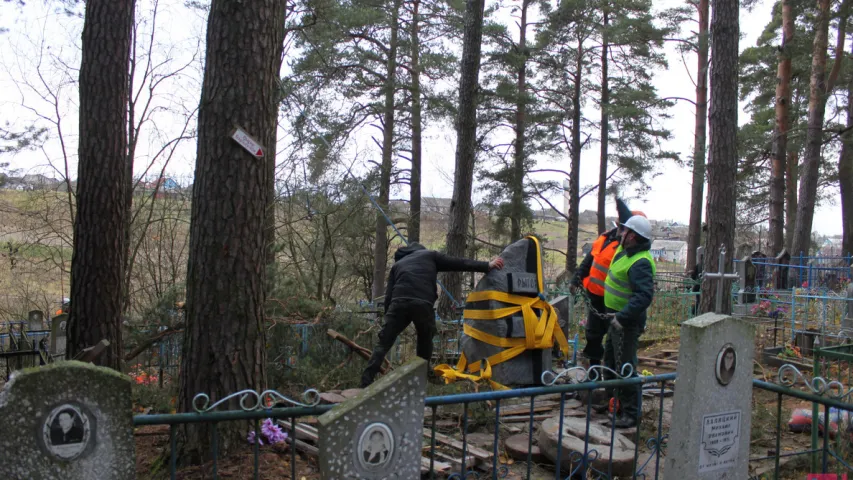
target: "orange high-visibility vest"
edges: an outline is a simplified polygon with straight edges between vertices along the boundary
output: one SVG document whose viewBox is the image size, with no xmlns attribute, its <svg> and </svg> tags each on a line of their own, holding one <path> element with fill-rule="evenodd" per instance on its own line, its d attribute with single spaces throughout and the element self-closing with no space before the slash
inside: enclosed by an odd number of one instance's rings
<svg viewBox="0 0 853 480">
<path fill-rule="evenodd" d="M 615 240 L 607 243 L 607 234 L 601 234 L 594 243 L 592 247 L 591 253 L 593 260 L 590 270 L 589 275 L 583 279 L 583 284 L 587 291 L 598 296 L 604 296 L 605 292 L 605 282 L 610 265 L 614 255 L 620 243 Z"/>
</svg>

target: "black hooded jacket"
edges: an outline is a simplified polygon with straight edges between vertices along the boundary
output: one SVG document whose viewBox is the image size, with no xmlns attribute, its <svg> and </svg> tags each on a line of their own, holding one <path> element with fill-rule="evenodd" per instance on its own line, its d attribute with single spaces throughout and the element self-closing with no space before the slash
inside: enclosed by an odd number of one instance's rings
<svg viewBox="0 0 853 480">
<path fill-rule="evenodd" d="M 395 254 L 395 263 L 392 267 L 389 275 L 384 302 L 384 306 L 386 313 L 393 300 L 402 299 L 421 301 L 433 306 L 437 298 L 437 273 L 451 271 L 471 271 L 487 273 L 489 269 L 489 262 L 455 258 L 432 250 L 428 250 L 423 246 L 417 243 L 413 243 L 408 246 L 399 248 Z"/>
</svg>

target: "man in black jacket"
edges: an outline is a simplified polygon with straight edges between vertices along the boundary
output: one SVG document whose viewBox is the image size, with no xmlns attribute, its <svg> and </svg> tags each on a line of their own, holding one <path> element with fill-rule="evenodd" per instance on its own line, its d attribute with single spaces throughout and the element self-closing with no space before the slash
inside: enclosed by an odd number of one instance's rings
<svg viewBox="0 0 853 480">
<path fill-rule="evenodd" d="M 417 334 L 417 355 L 429 362 L 432 356 L 433 345 L 432 340 L 436 332 L 434 306 L 437 299 L 437 273 L 451 271 L 469 271 L 486 273 L 491 270 L 503 268 L 503 260 L 499 257 L 488 262 L 454 258 L 426 248 L 418 243 L 413 243 L 408 246 L 399 248 L 395 254 L 395 263 L 392 267 L 388 279 L 384 301 L 385 315 L 385 322 L 379 334 L 379 341 L 374 348 L 372 355 L 362 376 L 361 387 L 364 388 L 372 384 L 381 367 L 385 357 L 402 331 L 413 321 Z"/>
</svg>

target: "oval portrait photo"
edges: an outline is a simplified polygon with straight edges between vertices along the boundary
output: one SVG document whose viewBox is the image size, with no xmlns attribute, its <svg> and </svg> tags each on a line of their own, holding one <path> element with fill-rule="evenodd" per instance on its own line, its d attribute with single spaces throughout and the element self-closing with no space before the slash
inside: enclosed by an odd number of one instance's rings
<svg viewBox="0 0 853 480">
<path fill-rule="evenodd" d="M 725 344 L 718 354 L 716 362 L 716 377 L 719 383 L 723 385 L 728 385 L 731 381 L 735 372 L 737 364 L 737 357 L 733 345 L 729 344 Z"/>
<path fill-rule="evenodd" d="M 382 423 L 377 422 L 370 425 L 365 428 L 360 437 L 357 450 L 359 463 L 367 470 L 373 470 L 381 468 L 387 465 L 390 461 L 394 452 L 394 443 L 393 434 L 388 426 Z"/>
<path fill-rule="evenodd" d="M 86 414 L 81 411 L 76 405 L 66 404 L 54 408 L 44 421 L 42 435 L 44 444 L 49 453 L 62 460 L 72 460 L 84 452 L 91 438 L 91 424 Z"/>
</svg>

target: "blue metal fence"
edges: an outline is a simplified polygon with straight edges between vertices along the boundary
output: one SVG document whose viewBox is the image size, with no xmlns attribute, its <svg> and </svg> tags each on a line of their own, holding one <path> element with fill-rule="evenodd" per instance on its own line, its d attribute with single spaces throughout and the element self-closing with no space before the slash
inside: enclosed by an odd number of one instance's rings
<svg viewBox="0 0 853 480">
<path fill-rule="evenodd" d="M 583 398 L 598 390 L 634 388 L 646 392 L 653 392 L 653 418 L 643 417 L 641 408 L 636 418 L 639 428 L 631 435 L 635 448 L 631 473 L 618 478 L 659 478 L 668 435 L 663 420 L 664 398 L 677 374 L 622 378 L 600 382 L 595 369 L 585 370 L 574 367 L 567 372 L 583 372 L 579 383 L 558 384 L 561 380 L 574 375 L 551 376 L 544 379 L 557 384 L 533 388 L 427 397 L 425 407 L 430 414 L 427 456 L 430 465 L 423 472 L 433 479 L 437 476 L 437 420 L 441 408 L 462 408 L 459 443 L 463 454 L 454 471 L 440 473 L 448 478 L 505 478 L 510 468 L 499 460 L 501 409 L 522 398 L 529 407 L 526 421 L 528 448 L 534 444 L 536 398 L 548 395 L 559 395 L 559 423 L 556 458 L 552 458 L 554 479 L 584 478 L 607 479 L 615 478 L 612 452 L 606 459 L 589 442 L 593 413 L 592 401 L 585 402 L 586 433 L 582 449 L 568 450 L 563 449 L 563 430 L 567 400 L 574 397 Z M 775 396 L 775 449 L 764 456 L 750 458 L 751 463 L 773 460 L 773 469 L 770 473 L 752 476 L 750 480 L 782 478 L 781 459 L 805 456 L 820 458 L 812 473 L 844 472 L 853 473 L 849 459 L 830 447 L 831 411 L 853 412 L 853 403 L 849 403 L 851 391 L 836 381 L 827 381 L 821 378 L 809 379 L 792 366 L 780 368 L 777 383 L 755 380 L 753 386 L 756 392 L 769 392 Z M 258 433 L 262 419 L 288 420 L 283 422 L 289 435 L 291 478 L 297 478 L 297 447 L 306 448 L 300 442 L 299 419 L 321 415 L 335 407 L 331 405 L 319 405 L 317 391 L 307 391 L 303 402 L 294 401 L 274 391 L 262 392 L 244 391 L 229 396 L 210 406 L 206 395 L 197 396 L 197 412 L 167 415 L 142 415 L 134 417 L 134 426 L 169 425 L 169 471 L 171 478 L 177 478 L 177 443 L 178 429 L 187 424 L 204 423 L 213 424 L 210 457 L 207 467 L 208 478 L 218 478 L 220 455 L 217 425 L 224 422 L 251 422 Z M 824 415 L 814 424 L 824 432 L 822 445 L 799 451 L 789 451 L 782 445 L 784 402 L 792 399 L 811 402 L 823 409 Z M 488 465 L 478 465 L 480 472 L 475 471 L 467 464 L 472 411 L 485 407 L 494 422 L 492 426 L 493 445 Z M 525 478 L 532 478 L 534 460 L 529 453 L 519 473 Z M 252 447 L 254 459 L 253 478 L 259 478 L 259 446 L 256 441 Z M 232 403 L 239 399 L 240 410 L 217 411 L 218 407 Z M 298 406 L 285 408 L 267 407 L 274 401 Z M 649 426 L 652 434 L 646 439 L 640 439 L 641 432 L 649 432 Z M 617 431 L 610 426 L 611 444 Z M 838 432 L 845 425 L 836 425 Z"/>
</svg>

